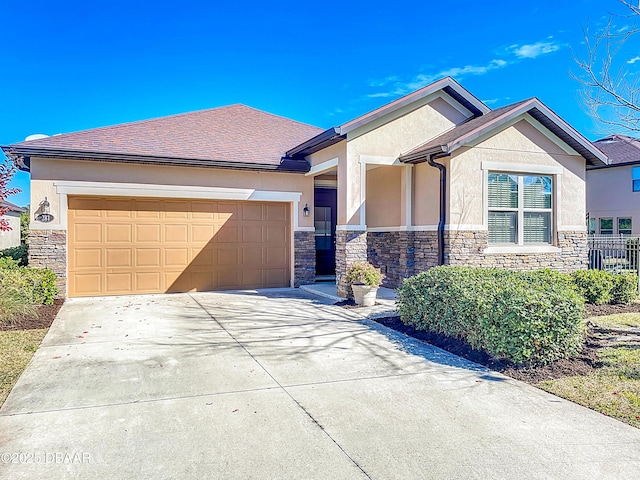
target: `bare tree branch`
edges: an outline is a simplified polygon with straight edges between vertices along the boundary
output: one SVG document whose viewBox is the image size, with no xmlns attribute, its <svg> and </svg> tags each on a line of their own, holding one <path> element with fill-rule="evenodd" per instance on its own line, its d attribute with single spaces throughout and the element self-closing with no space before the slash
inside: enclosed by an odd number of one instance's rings
<svg viewBox="0 0 640 480">
<path fill-rule="evenodd" d="M 626 58 L 624 48 L 632 37 L 640 32 L 640 28 L 636 28 L 636 22 L 640 15 L 640 4 L 636 5 L 626 0 L 619 0 L 631 13 L 624 16 L 611 14 L 605 27 L 594 32 L 590 31 L 588 27 L 583 30 L 587 54 L 585 59 L 573 57 L 581 71 L 579 75 L 571 73 L 572 77 L 584 86 L 579 95 L 586 112 L 592 117 L 600 129 L 606 133 L 623 130 L 634 132 L 640 131 L 640 76 L 630 75 L 628 66 L 640 61 L 638 57 Z M 617 28 L 616 21 L 622 18 L 634 22 L 630 28 Z"/>
</svg>

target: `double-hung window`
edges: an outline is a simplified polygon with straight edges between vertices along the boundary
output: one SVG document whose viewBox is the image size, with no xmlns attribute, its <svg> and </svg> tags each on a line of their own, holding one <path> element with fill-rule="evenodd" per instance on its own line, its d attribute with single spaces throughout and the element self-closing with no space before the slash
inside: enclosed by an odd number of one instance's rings
<svg viewBox="0 0 640 480">
<path fill-rule="evenodd" d="M 632 191 L 635 192 L 640 192 L 640 166 L 636 167 L 632 167 Z"/>
<path fill-rule="evenodd" d="M 553 216 L 553 176 L 503 173 L 488 173 L 488 224 L 489 244 L 529 245 L 534 244 L 551 244 L 553 236 L 552 220 Z"/>
</svg>

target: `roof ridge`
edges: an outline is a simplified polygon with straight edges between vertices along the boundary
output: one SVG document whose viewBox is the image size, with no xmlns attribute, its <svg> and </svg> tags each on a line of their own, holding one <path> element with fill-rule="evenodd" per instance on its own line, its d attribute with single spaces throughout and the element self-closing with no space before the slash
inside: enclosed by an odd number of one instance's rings
<svg viewBox="0 0 640 480">
<path fill-rule="evenodd" d="M 118 123 L 114 125 L 109 125 L 59 134 L 51 135 L 41 139 L 18 142 L 15 144 L 22 144 L 26 143 L 30 145 L 37 145 L 38 140 L 46 140 L 53 137 L 59 138 L 89 132 L 94 132 L 107 130 L 124 128 L 129 126 L 147 124 L 172 119 L 211 112 L 217 110 L 221 110 L 236 107 L 241 107 L 296 123 L 303 125 L 320 129 L 319 127 L 275 114 L 250 106 L 240 103 L 232 104 L 209 108 L 156 117 L 128 122 Z"/>
</svg>

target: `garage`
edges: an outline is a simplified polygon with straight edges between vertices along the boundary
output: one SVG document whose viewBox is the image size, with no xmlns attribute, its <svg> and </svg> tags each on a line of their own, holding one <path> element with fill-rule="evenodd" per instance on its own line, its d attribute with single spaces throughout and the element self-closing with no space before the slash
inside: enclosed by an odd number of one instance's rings
<svg viewBox="0 0 640 480">
<path fill-rule="evenodd" d="M 264 288 L 289 287 L 291 278 L 291 240 L 290 207 L 288 203 L 189 199 L 77 196 L 68 196 L 68 293 L 69 297 Z"/>
</svg>

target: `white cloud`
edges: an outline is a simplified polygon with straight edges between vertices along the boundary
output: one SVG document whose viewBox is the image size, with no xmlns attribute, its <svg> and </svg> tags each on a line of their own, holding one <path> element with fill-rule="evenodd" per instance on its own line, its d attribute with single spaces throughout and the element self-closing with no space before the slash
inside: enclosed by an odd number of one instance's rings
<svg viewBox="0 0 640 480">
<path fill-rule="evenodd" d="M 623 33 L 628 31 L 632 27 L 629 25 L 624 25 L 616 30 L 616 33 Z"/>
<path fill-rule="evenodd" d="M 517 45 L 510 46 L 509 49 L 518 59 L 534 58 L 557 51 L 563 47 L 563 45 L 555 42 L 537 42 L 533 44 Z"/>
<path fill-rule="evenodd" d="M 636 57 L 630 59 L 625 63 L 629 64 L 633 64 L 640 60 L 640 56 L 636 56 Z"/>
</svg>

